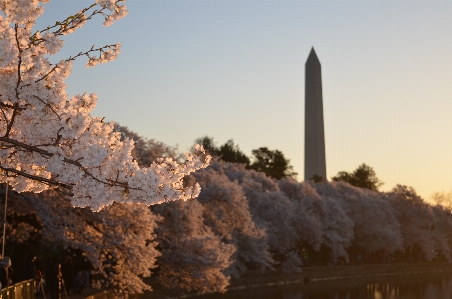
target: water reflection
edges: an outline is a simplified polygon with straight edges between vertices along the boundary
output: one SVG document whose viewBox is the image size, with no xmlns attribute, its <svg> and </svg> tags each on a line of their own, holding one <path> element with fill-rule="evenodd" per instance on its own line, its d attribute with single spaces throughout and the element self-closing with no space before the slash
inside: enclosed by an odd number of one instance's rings
<svg viewBox="0 0 452 299">
<path fill-rule="evenodd" d="M 239 291 L 232 291 L 225 294 L 218 294 L 201 296 L 202 299 L 243 299 L 247 298 L 270 299 L 276 298 L 289 299 L 452 299 L 452 275 L 448 274 L 442 275 L 430 275 L 426 276 L 420 275 L 391 276 L 375 278 L 340 280 L 325 282 L 314 282 L 304 285 L 290 285 L 275 287 L 271 287 L 257 288 Z"/>
</svg>

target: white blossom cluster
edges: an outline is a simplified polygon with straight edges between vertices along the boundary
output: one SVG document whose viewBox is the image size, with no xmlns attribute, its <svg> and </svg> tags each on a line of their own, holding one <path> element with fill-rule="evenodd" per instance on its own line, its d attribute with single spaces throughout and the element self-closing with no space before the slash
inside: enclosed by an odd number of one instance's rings
<svg viewBox="0 0 452 299">
<path fill-rule="evenodd" d="M 113 0 L 96 0 L 96 3 L 101 6 L 113 12 L 112 14 L 105 18 L 105 22 L 103 24 L 104 26 L 108 26 L 112 25 L 114 21 L 118 20 L 126 16 L 128 13 L 125 5 L 118 5 L 119 1 Z"/>
<path fill-rule="evenodd" d="M 89 56 L 88 67 L 115 59 L 121 50 L 119 44 L 89 50 L 52 65 L 46 56 L 56 53 L 64 45 L 60 36 L 71 33 L 96 14 L 101 14 L 106 18 L 105 26 L 127 15 L 126 5 L 121 5 L 122 0 L 101 0 L 75 14 L 40 31 L 31 32 L 35 21 L 44 11 L 42 4 L 48 1 L 26 0 L 0 0 L 0 80 L 0 182 L 7 182 L 18 192 L 39 192 L 57 186 L 62 186 L 72 190 L 74 194 L 72 204 L 77 207 L 90 206 L 95 212 L 114 202 L 130 203 L 135 202 L 148 205 L 174 200 L 196 197 L 200 190 L 199 185 L 185 189 L 181 181 L 184 176 L 208 165 L 210 157 L 206 156 L 201 146 L 195 146 L 193 153 L 187 154 L 184 163 L 180 164 L 171 159 L 159 159 L 148 168 L 140 168 L 130 155 L 134 145 L 132 140 L 120 141 L 120 133 L 113 132 L 113 124 L 104 123 L 103 119 L 89 116 L 96 103 L 98 96 L 85 94 L 68 98 L 64 81 L 71 72 L 72 60 L 85 55 Z M 99 58 L 91 54 L 100 51 Z"/>
<path fill-rule="evenodd" d="M 101 51 L 101 53 L 99 57 L 95 56 L 90 56 L 90 57 L 86 65 L 88 67 L 93 67 L 100 63 L 102 63 L 109 62 L 115 59 L 120 52 L 120 44 L 116 44 L 113 48 L 105 51 Z"/>
</svg>

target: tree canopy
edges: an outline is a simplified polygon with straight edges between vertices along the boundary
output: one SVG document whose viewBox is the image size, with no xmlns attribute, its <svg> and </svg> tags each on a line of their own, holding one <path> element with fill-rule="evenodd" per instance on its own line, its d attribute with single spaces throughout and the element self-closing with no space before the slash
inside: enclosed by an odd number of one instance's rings
<svg viewBox="0 0 452 299">
<path fill-rule="evenodd" d="M 199 144 L 202 145 L 206 152 L 214 156 L 218 157 L 225 162 L 238 163 L 249 165 L 251 160 L 240 150 L 239 146 L 234 144 L 234 140 L 230 139 L 224 144 L 218 147 L 217 147 L 216 143 L 212 137 L 205 136 L 195 140 L 195 144 Z"/>
<path fill-rule="evenodd" d="M 185 177 L 189 186 L 199 183 L 203 190 L 197 198 L 184 201 L 174 201 L 148 207 L 136 204 L 123 205 L 112 204 L 96 214 L 89 209 L 74 208 L 66 199 L 68 190 L 47 190 L 39 194 L 13 192 L 7 212 L 7 254 L 19 263 L 22 257 L 43 247 L 59 247 L 62 254 L 77 253 L 77 258 L 86 257 L 91 262 L 95 275 L 94 286 L 108 285 L 116 287 L 118 298 L 152 289 L 142 279 L 153 274 L 161 285 L 202 292 L 225 291 L 232 277 L 238 277 L 252 270 L 270 271 L 277 267 L 286 272 L 300 272 L 303 264 L 301 248 L 306 248 L 313 260 L 324 263 L 335 259 L 353 260 L 357 250 L 375 256 L 379 254 L 390 255 L 395 251 L 400 251 L 392 257 L 401 260 L 415 256 L 428 260 L 445 259 L 452 262 L 452 228 L 450 210 L 440 205 L 431 206 L 418 195 L 413 188 L 398 185 L 391 192 L 378 192 L 335 181 L 316 184 L 312 181 L 298 182 L 292 179 L 276 180 L 261 172 L 245 168 L 245 164 L 226 162 L 215 158 L 209 166 Z M 117 130 L 126 137 L 135 139 L 137 147 L 133 153 L 135 161 L 144 167 L 160 156 L 178 158 L 174 148 L 139 136 L 126 128 L 117 126 Z M 0 184 L 0 198 L 6 192 Z M 5 212 L 0 204 L 0 215 Z"/>
<path fill-rule="evenodd" d="M 277 150 L 270 150 L 266 147 L 262 147 L 251 151 L 254 157 L 254 162 L 250 166 L 250 168 L 259 171 L 264 172 L 266 175 L 275 179 L 281 179 L 284 177 L 291 177 L 296 176 L 297 173 L 293 172 L 293 166 L 289 164 L 290 160 L 286 159 L 284 155 L 281 151 Z"/>
<path fill-rule="evenodd" d="M 378 188 L 384 183 L 379 180 L 373 168 L 363 163 L 355 170 L 351 173 L 344 171 L 340 171 L 336 176 L 332 177 L 332 181 L 343 181 L 348 183 L 356 187 L 369 189 L 374 191 L 378 191 Z"/>
<path fill-rule="evenodd" d="M 250 161 L 248 157 L 241 151 L 238 145 L 235 145 L 232 139 L 230 139 L 224 144 L 219 147 L 219 152 L 218 150 L 219 155 L 223 161 L 227 162 L 238 163 L 249 165 Z"/>
<path fill-rule="evenodd" d="M 290 163 L 290 160 L 285 158 L 284 154 L 278 150 L 270 150 L 266 147 L 261 147 L 252 151 L 252 163 L 250 158 L 240 150 L 239 146 L 234 144 L 232 139 L 229 140 L 224 144 L 218 147 L 212 137 L 205 136 L 195 140 L 195 144 L 201 144 L 207 153 L 217 157 L 223 161 L 228 162 L 245 164 L 247 169 L 253 169 L 264 173 L 271 178 L 280 179 L 287 177 L 293 177 L 297 175 L 297 173 L 293 172 L 293 167 Z"/>
</svg>

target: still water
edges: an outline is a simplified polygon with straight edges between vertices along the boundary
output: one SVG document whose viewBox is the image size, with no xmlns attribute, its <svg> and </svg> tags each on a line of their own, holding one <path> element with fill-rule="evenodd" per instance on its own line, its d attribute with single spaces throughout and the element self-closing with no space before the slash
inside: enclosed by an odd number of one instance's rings
<svg viewBox="0 0 452 299">
<path fill-rule="evenodd" d="M 278 298 L 285 299 L 452 299 L 452 274 L 439 274 L 392 276 L 329 281 L 327 282 L 310 282 L 306 284 L 294 284 L 283 286 L 279 286 L 256 288 L 238 291 L 231 291 L 225 294 L 220 295 L 216 294 L 200 296 L 199 299 L 250 299 L 254 298 L 261 299 L 274 299 Z"/>
</svg>

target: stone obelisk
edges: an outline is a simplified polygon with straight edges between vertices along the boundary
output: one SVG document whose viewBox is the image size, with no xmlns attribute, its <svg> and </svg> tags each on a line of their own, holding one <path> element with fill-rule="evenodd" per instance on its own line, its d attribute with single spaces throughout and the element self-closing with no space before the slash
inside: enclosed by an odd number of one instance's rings
<svg viewBox="0 0 452 299">
<path fill-rule="evenodd" d="M 320 176 L 326 180 L 325 140 L 324 135 L 323 102 L 321 72 L 321 65 L 313 47 L 305 64 L 305 161 L 305 166 L 304 179 L 307 180 L 311 179 L 315 175 Z"/>
</svg>

